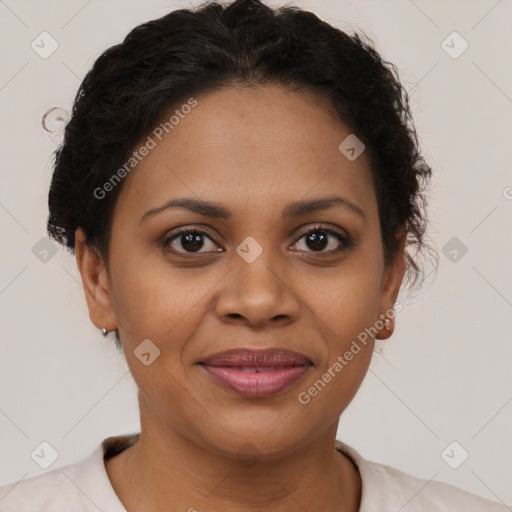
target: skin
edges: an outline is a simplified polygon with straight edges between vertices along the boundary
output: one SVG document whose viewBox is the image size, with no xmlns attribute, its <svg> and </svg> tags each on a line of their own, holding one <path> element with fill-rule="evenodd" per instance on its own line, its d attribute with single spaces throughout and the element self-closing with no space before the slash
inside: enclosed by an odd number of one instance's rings
<svg viewBox="0 0 512 512">
<path fill-rule="evenodd" d="M 361 478 L 351 460 L 333 448 L 340 416 L 356 393 L 368 369 L 374 346 L 374 338 L 305 406 L 296 399 L 326 372 L 365 328 L 371 326 L 395 303 L 405 271 L 403 235 L 398 238 L 400 250 L 392 263 L 385 267 L 376 198 L 367 153 L 350 162 L 337 147 L 351 133 L 322 98 L 273 85 L 248 88 L 232 87 L 197 97 L 198 104 L 138 165 L 126 179 L 114 210 L 108 267 L 88 244 L 81 229 L 76 232 L 76 258 L 85 288 L 90 317 L 96 328 L 119 329 L 126 358 L 138 390 L 142 435 L 138 443 L 104 463 L 114 489 L 127 510 L 186 510 L 233 511 L 360 510 Z M 246 399 L 216 384 L 196 363 L 203 358 L 226 349 L 282 347 L 305 354 L 314 363 L 302 379 L 290 388 L 268 398 Z M 176 206 L 140 222 L 146 211 L 182 197 L 215 201 L 232 212 L 232 219 L 209 218 Z M 290 202 L 339 195 L 360 207 L 365 217 L 340 204 L 284 220 L 281 213 Z M 199 254 L 178 237 L 165 248 L 158 243 L 166 234 L 169 239 L 181 225 L 206 231 Z M 345 247 L 335 235 L 329 235 L 329 244 L 318 249 L 303 236 L 317 224 L 349 237 L 353 244 Z M 161 350 L 160 356 L 146 367 L 133 353 L 144 339 L 149 339 Z M 248 264 L 235 250 L 250 235 L 264 250 L 256 260 Z M 249 442 L 258 459 L 250 465 L 239 454 Z M 377 338 L 384 339 L 393 334 L 393 319 L 389 330 L 380 329 Z"/>
</svg>

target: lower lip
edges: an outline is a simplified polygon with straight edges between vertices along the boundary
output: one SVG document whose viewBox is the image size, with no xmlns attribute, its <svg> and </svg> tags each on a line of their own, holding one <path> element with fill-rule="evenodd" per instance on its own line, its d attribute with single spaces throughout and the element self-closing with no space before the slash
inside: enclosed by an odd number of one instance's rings
<svg viewBox="0 0 512 512">
<path fill-rule="evenodd" d="M 300 379 L 308 370 L 311 366 L 299 366 L 289 367 L 277 370 L 261 372 L 244 372 L 237 368 L 231 367 L 215 367 L 203 364 L 201 365 L 215 381 L 242 396 L 249 398 L 259 398 L 268 397 L 278 393 L 290 387 Z"/>
</svg>

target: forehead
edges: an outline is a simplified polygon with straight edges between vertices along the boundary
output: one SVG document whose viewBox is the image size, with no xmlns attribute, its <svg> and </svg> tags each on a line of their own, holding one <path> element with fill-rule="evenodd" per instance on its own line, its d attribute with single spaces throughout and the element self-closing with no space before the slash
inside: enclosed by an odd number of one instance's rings
<svg viewBox="0 0 512 512">
<path fill-rule="evenodd" d="M 132 211 L 153 207 L 174 197 L 194 196 L 224 203 L 228 197 L 233 209 L 258 211 L 262 206 L 270 207 L 302 198 L 338 193 L 349 197 L 366 209 L 372 207 L 375 200 L 368 157 L 365 152 L 352 162 L 340 151 L 339 146 L 352 132 L 339 120 L 327 101 L 310 93 L 297 93 L 277 84 L 253 87 L 231 87 L 195 97 L 197 104 L 191 109 L 185 109 L 173 119 L 173 127 L 159 139 L 150 133 L 155 145 L 129 175 L 118 202 L 130 201 Z M 170 119 L 174 111 L 163 117 L 164 121 Z"/>
</svg>

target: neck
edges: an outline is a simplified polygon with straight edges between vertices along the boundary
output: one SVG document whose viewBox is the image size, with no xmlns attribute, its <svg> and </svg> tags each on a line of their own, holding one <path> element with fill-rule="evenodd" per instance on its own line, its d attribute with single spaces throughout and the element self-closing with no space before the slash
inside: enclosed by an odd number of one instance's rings
<svg viewBox="0 0 512 512">
<path fill-rule="evenodd" d="M 271 456 L 257 453 L 256 448 L 247 444 L 247 455 L 226 454 L 212 447 L 206 447 L 175 431 L 162 427 L 154 418 L 150 421 L 143 421 L 147 416 L 141 412 L 141 433 L 139 442 L 104 463 L 115 491 L 127 510 L 149 510 L 170 512 L 169 504 L 177 511 L 201 512 L 207 510 L 218 512 L 230 511 L 251 512 L 259 511 L 284 512 L 300 510 L 317 511 L 334 510 L 346 512 L 359 511 L 361 484 L 359 473 L 349 458 L 333 448 L 338 423 L 332 424 L 323 435 L 298 449 L 285 454 Z"/>
</svg>

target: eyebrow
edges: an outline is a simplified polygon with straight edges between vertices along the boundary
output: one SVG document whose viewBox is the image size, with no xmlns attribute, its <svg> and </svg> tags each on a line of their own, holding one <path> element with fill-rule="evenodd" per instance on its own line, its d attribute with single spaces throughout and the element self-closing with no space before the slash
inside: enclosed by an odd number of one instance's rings
<svg viewBox="0 0 512 512">
<path fill-rule="evenodd" d="M 168 209 L 175 207 L 184 208 L 199 215 L 212 218 L 229 219 L 233 217 L 232 213 L 223 206 L 218 203 L 200 199 L 188 198 L 176 198 L 168 201 L 161 206 L 150 209 L 142 216 L 141 221 L 142 222 Z M 327 209 L 336 205 L 340 205 L 361 217 L 368 224 L 368 220 L 362 208 L 345 198 L 337 196 L 330 196 L 332 197 L 319 198 L 291 203 L 284 209 L 282 217 L 285 219 L 298 217 L 309 213 Z"/>
</svg>

